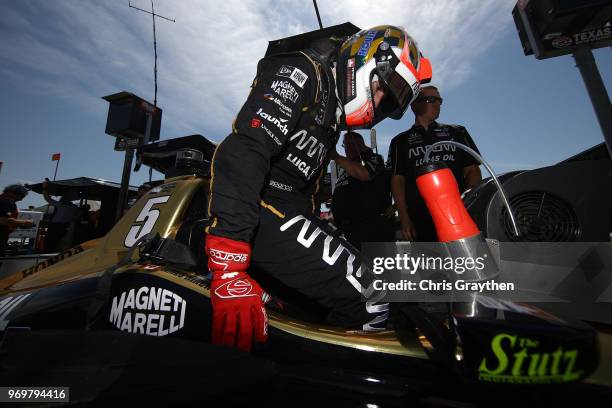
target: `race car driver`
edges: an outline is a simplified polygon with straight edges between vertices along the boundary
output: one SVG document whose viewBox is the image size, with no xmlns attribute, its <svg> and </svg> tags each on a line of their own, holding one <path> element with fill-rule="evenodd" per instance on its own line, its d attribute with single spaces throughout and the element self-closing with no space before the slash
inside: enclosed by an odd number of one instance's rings
<svg viewBox="0 0 612 408">
<path fill-rule="evenodd" d="M 232 133 L 221 142 L 214 155 L 211 173 L 210 224 L 207 228 L 205 248 L 212 277 L 210 292 L 213 313 L 212 342 L 250 351 L 253 340 L 263 342 L 267 337 L 266 294 L 247 271 L 251 265 L 317 303 L 327 311 L 327 322 L 332 325 L 357 330 L 377 330 L 385 327 L 389 305 L 377 303 L 380 294 L 372 294 L 373 275 L 350 244 L 334 235 L 327 225 L 313 215 L 313 196 L 337 142 L 340 128 L 369 128 L 388 116 L 398 120 L 419 92 L 420 84 L 431 80 L 430 62 L 421 55 L 415 41 L 400 27 L 378 26 L 339 40 L 327 38 L 304 50 L 267 56 L 260 60 L 250 94 L 234 122 Z"/>
</svg>

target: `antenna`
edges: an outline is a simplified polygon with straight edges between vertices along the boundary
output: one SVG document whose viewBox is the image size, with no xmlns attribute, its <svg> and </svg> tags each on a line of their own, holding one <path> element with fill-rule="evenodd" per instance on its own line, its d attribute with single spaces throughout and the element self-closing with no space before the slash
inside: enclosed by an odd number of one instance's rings
<svg viewBox="0 0 612 408">
<path fill-rule="evenodd" d="M 151 12 L 131 5 L 131 2 L 129 2 L 129 7 L 146 13 L 152 15 L 153 27 L 153 34 L 154 56 L 154 84 L 155 88 L 154 95 L 154 106 L 156 106 L 157 100 L 157 89 L 158 91 L 157 82 L 157 55 L 156 38 L 156 34 L 155 17 L 162 18 L 171 22 L 175 22 L 175 20 L 166 17 L 155 13 L 154 8 L 153 0 L 151 0 Z"/>
<path fill-rule="evenodd" d="M 320 16 L 316 0 L 313 0 L 313 2 L 315 10 L 317 17 L 318 23 L 320 27 L 320 29 L 323 29 L 323 27 Z"/>
</svg>

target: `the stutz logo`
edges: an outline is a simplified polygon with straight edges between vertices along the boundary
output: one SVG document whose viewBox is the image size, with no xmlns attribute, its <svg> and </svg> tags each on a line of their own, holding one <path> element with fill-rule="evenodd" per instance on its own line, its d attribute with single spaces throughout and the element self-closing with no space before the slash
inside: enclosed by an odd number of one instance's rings
<svg viewBox="0 0 612 408">
<path fill-rule="evenodd" d="M 560 346 L 553 351 L 543 352 L 540 347 L 540 342 L 533 339 L 502 333 L 496 335 L 491 342 L 491 350 L 496 358 L 483 358 L 479 367 L 479 380 L 488 382 L 533 384 L 556 383 L 575 381 L 581 377 L 584 371 L 574 371 L 578 355 L 577 349 L 568 350 Z"/>
<path fill-rule="evenodd" d="M 184 325 L 186 309 L 186 301 L 171 291 L 163 288 L 149 287 L 141 287 L 137 289 L 131 289 L 113 298 L 109 320 L 114 326 L 123 331 L 154 336 L 165 336 L 181 329 Z"/>
</svg>

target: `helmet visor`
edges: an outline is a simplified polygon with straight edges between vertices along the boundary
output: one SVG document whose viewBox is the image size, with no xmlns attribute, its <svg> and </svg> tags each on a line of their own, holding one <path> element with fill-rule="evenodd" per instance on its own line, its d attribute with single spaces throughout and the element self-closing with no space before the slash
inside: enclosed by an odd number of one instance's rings
<svg viewBox="0 0 612 408">
<path fill-rule="evenodd" d="M 413 92 L 407 81 L 398 73 L 394 70 L 385 70 L 384 74 L 380 73 L 379 78 L 385 94 L 383 98 L 376 109 L 376 116 L 383 118 L 389 117 L 395 119 L 400 119 L 405 112 L 413 97 Z"/>
</svg>

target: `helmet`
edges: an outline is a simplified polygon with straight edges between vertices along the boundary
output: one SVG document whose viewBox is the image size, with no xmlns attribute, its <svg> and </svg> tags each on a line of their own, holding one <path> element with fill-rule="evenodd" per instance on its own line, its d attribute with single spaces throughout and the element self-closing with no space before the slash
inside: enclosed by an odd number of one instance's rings
<svg viewBox="0 0 612 408">
<path fill-rule="evenodd" d="M 420 84 L 430 82 L 432 74 L 430 62 L 421 55 L 416 42 L 402 28 L 385 25 L 361 31 L 345 40 L 340 48 L 337 68 L 337 78 L 340 95 L 344 109 L 345 120 L 343 124 L 352 128 L 369 128 L 387 117 L 399 119 L 419 92 Z M 384 90 L 385 96 L 375 109 L 373 101 L 372 83 L 377 80 Z"/>
</svg>

